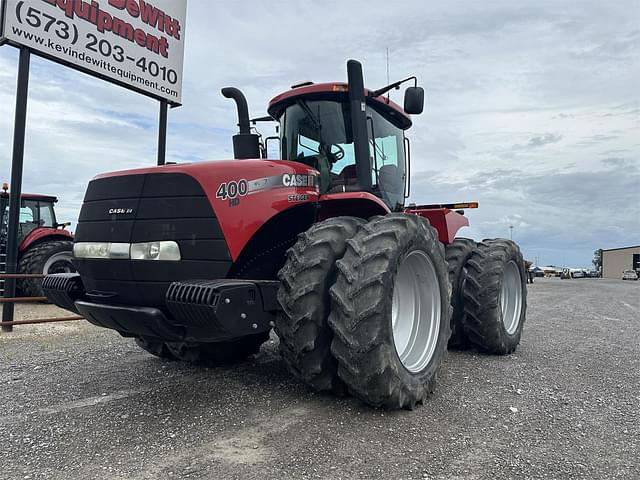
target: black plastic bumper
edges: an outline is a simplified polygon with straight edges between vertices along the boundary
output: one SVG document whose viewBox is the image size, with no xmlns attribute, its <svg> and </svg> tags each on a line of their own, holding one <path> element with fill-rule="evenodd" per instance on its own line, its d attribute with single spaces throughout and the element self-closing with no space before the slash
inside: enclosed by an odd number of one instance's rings
<svg viewBox="0 0 640 480">
<path fill-rule="evenodd" d="M 199 342 L 227 340 L 270 330 L 278 308 L 276 297 L 278 282 L 268 281 L 222 280 L 202 280 L 174 282 L 167 291 L 165 304 L 159 308 L 109 304 L 90 301 L 85 293 L 79 274 L 48 275 L 43 282 L 45 293 L 49 300 L 60 307 L 80 314 L 93 324 L 118 331 L 125 336 L 149 336 L 171 341 L 195 341 Z"/>
</svg>

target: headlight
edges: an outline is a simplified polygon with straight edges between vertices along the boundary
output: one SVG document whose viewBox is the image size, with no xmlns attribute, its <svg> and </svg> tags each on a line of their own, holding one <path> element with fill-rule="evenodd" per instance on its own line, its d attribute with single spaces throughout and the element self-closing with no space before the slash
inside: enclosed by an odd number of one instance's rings
<svg viewBox="0 0 640 480">
<path fill-rule="evenodd" d="M 81 242 L 74 244 L 73 254 L 75 258 L 92 259 L 121 259 L 171 261 L 177 261 L 181 260 L 181 256 L 179 245 L 173 241 L 161 241 L 159 242 L 152 242 L 131 244 L 127 243 L 89 242 Z"/>
<path fill-rule="evenodd" d="M 74 243 L 73 253 L 75 258 L 102 259 L 129 259 L 129 254 L 130 244 L 126 243 L 89 242 Z"/>
<path fill-rule="evenodd" d="M 173 241 L 163 241 L 159 242 L 152 242 L 133 244 L 131 246 L 130 254 L 132 260 L 147 260 L 170 261 L 177 261 L 181 260 L 181 256 L 179 247 L 177 243 Z"/>
</svg>

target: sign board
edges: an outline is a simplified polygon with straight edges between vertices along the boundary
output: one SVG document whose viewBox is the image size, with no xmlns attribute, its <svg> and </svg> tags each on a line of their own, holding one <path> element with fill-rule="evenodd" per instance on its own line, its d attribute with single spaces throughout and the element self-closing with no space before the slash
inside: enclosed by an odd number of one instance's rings
<svg viewBox="0 0 640 480">
<path fill-rule="evenodd" d="M 47 58 L 158 99 L 163 99 L 174 105 L 181 104 L 186 12 L 186 0 L 1 0 L 0 44 L 7 43 L 16 46 L 24 46 Z"/>
</svg>

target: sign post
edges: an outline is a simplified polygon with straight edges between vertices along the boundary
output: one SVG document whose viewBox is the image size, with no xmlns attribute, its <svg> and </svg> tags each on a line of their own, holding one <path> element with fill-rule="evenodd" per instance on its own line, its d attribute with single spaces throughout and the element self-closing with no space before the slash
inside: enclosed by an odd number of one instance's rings
<svg viewBox="0 0 640 480">
<path fill-rule="evenodd" d="M 158 155 L 157 162 L 158 166 L 165 165 L 166 159 L 166 144 L 167 126 L 168 104 L 167 100 L 161 100 L 160 103 L 159 126 L 158 141 Z"/>
<path fill-rule="evenodd" d="M 13 145 L 11 176 L 11 186 L 9 204 L 8 229 L 8 236 L 6 250 L 6 274 L 17 274 L 18 248 L 18 237 L 20 202 L 23 171 L 23 167 L 25 140 L 30 58 L 30 50 L 23 46 L 20 51 L 16 98 Z M 16 283 L 15 278 L 7 278 L 5 282 L 5 298 L 15 297 Z M 14 303 L 3 303 L 3 322 L 13 320 L 14 310 Z M 12 326 L 3 326 L 1 331 L 12 332 Z"/>
<path fill-rule="evenodd" d="M 19 214 L 24 157 L 30 57 L 32 53 L 159 100 L 160 104 L 157 165 L 164 165 L 166 160 L 167 107 L 181 105 L 186 13 L 186 0 L 104 0 L 100 2 L 80 0 L 0 0 L 0 45 L 9 44 L 20 49 L 11 176 L 11 184 L 7 247 L 7 274 L 17 274 Z M 4 303 L 2 322 L 13 322 L 14 308 L 13 303 Z M 6 279 L 4 298 L 15 297 L 16 279 Z M 3 331 L 11 331 L 11 326 L 2 326 Z"/>
</svg>

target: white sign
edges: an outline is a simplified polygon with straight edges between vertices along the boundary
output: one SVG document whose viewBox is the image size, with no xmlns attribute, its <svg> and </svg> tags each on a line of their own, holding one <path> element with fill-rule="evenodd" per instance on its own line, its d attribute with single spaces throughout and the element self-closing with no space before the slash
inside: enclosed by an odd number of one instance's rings
<svg viewBox="0 0 640 480">
<path fill-rule="evenodd" d="M 0 44 L 7 42 L 16 46 L 25 46 L 48 58 L 159 99 L 165 99 L 173 104 L 181 104 L 186 10 L 186 0 L 0 0 L 2 4 L 2 18 L 0 24 Z"/>
</svg>

